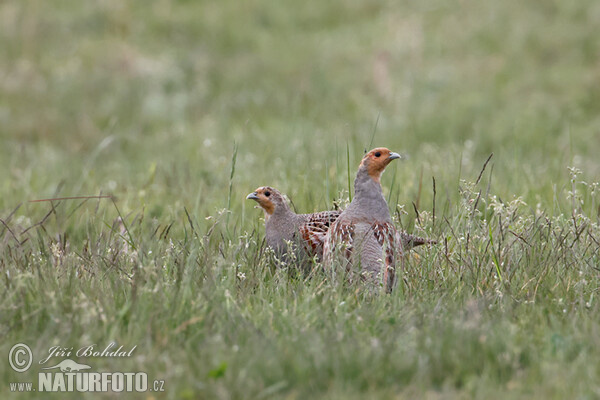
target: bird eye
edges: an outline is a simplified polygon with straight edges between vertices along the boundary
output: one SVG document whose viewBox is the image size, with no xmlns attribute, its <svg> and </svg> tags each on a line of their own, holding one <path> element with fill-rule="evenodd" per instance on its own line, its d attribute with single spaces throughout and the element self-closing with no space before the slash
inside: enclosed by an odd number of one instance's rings
<svg viewBox="0 0 600 400">
<path fill-rule="evenodd" d="M 375 157 L 380 157 L 381 155 L 381 153 L 380 152 L 376 152 L 375 155 Z"/>
<path fill-rule="evenodd" d="M 270 192 L 269 191 L 265 191 L 264 194 L 267 198 L 268 197 L 270 196 Z"/>
</svg>

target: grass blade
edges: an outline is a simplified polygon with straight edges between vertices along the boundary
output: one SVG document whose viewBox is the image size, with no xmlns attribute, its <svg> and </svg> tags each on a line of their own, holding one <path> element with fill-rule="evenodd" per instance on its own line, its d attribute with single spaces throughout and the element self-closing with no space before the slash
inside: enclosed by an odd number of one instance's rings
<svg viewBox="0 0 600 400">
<path fill-rule="evenodd" d="M 237 153 L 238 147 L 236 143 L 234 141 L 231 163 L 231 168 L 229 182 L 229 186 L 227 204 L 227 211 L 231 210 L 232 186 L 233 188 L 233 179 L 235 175 L 235 169 L 237 157 Z M 229 221 L 229 216 L 230 214 L 228 212 L 226 219 L 227 224 Z"/>
<path fill-rule="evenodd" d="M 349 145 L 347 141 L 347 169 L 348 189 L 350 203 L 352 200 L 352 193 L 350 169 L 350 164 Z"/>
</svg>

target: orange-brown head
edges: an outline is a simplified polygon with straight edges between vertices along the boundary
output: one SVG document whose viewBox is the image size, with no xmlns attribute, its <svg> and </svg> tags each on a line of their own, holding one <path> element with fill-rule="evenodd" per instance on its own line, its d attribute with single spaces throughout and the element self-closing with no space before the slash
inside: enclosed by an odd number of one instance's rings
<svg viewBox="0 0 600 400">
<path fill-rule="evenodd" d="M 397 159 L 401 157 L 398 153 L 393 152 L 386 148 L 376 148 L 368 152 L 363 158 L 359 167 L 359 169 L 363 167 L 366 168 L 367 173 L 374 181 L 379 182 L 381 174 L 387 166 L 392 160 Z"/>
<path fill-rule="evenodd" d="M 251 199 L 256 201 L 259 205 L 265 212 L 269 216 L 273 214 L 277 207 L 287 207 L 287 204 L 282 194 L 278 191 L 271 187 L 265 186 L 258 188 L 247 196 L 246 199 Z"/>
</svg>

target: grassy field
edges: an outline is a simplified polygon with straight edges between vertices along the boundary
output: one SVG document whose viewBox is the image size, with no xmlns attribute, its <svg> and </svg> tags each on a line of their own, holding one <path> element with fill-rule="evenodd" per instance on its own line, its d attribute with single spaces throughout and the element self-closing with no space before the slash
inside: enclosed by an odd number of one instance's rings
<svg viewBox="0 0 600 400">
<path fill-rule="evenodd" d="M 441 399 L 600 398 L 600 162 L 600 3 L 592 0 L 560 1 L 289 1 L 50 1 L 6 0 L 0 6 L 0 398 L 48 397 L 46 393 L 10 393 L 9 382 L 37 382 L 38 362 L 52 346 L 75 347 L 113 342 L 135 350 L 130 358 L 73 358 L 99 371 L 145 371 L 151 379 L 165 380 L 165 392 L 137 394 L 138 398 L 263 399 Z M 369 295 L 359 288 L 328 281 L 324 273 L 305 280 L 289 268 L 277 269 L 265 246 L 262 213 L 244 197 L 258 186 L 271 185 L 288 194 L 299 213 L 322 210 L 347 202 L 349 186 L 365 148 L 384 146 L 408 156 L 388 169 L 381 182 L 397 224 L 410 232 L 437 239 L 440 244 L 416 251 L 392 295 Z M 34 353 L 34 366 L 21 375 L 10 368 L 7 357 L 13 343 L 26 342 Z M 29 200 L 103 194 L 113 198 L 35 202 Z M 87 393 L 83 398 L 112 398 L 116 395 Z"/>
</svg>

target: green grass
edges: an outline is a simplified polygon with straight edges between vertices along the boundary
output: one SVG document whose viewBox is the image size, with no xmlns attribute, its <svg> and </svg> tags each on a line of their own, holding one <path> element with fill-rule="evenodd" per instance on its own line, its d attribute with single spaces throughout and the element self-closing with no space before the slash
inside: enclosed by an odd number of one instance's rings
<svg viewBox="0 0 600 400">
<path fill-rule="evenodd" d="M 151 379 L 164 379 L 166 391 L 155 398 L 257 399 L 472 398 L 596 398 L 600 395 L 599 240 L 600 64 L 599 3 L 591 0 L 565 1 L 304 1 L 104 1 L 100 2 L 11 0 L 0 3 L 0 334 L 0 391 L 2 398 L 27 398 L 9 391 L 8 382 L 37 380 L 38 365 L 19 375 L 8 366 L 7 355 L 13 343 L 28 342 L 38 360 L 53 346 L 77 347 L 114 341 L 137 350 L 128 359 L 78 359 L 99 371 L 146 371 Z M 300 213 L 327 209 L 349 200 L 348 183 L 366 147 L 385 146 L 409 157 L 389 167 L 381 182 L 398 226 L 441 242 L 411 257 L 392 295 L 374 295 L 317 274 L 305 280 L 289 269 L 278 269 L 264 245 L 262 215 L 244 196 L 260 185 L 271 185 L 287 193 Z M 115 198 L 30 203 L 34 199 L 101 194 Z M 87 393 L 87 398 L 113 396 Z"/>
</svg>

